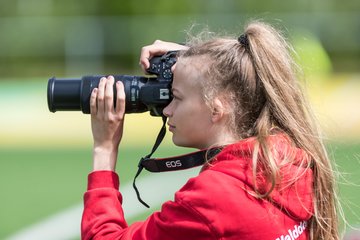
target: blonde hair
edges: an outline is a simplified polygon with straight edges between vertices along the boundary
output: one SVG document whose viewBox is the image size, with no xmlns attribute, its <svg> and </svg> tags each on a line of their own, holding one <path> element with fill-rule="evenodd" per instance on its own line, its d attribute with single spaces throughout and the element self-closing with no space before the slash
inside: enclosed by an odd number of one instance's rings
<svg viewBox="0 0 360 240">
<path fill-rule="evenodd" d="M 265 198 L 270 195 L 276 184 L 280 167 L 273 158 L 271 147 L 267 143 L 267 138 L 277 129 L 286 134 L 295 146 L 306 151 L 311 160 L 304 158 L 300 164 L 304 167 L 313 171 L 313 196 L 314 213 L 309 223 L 311 239 L 318 239 L 335 240 L 339 239 L 335 183 L 332 167 L 320 135 L 318 127 L 298 81 L 298 67 L 292 58 L 291 54 L 293 50 L 279 31 L 267 24 L 259 21 L 254 21 L 246 26 L 241 40 L 233 37 L 217 37 L 204 41 L 196 40 L 189 43 L 190 49 L 180 54 L 180 58 L 193 57 L 206 58 L 206 64 L 202 67 L 207 80 L 203 84 L 205 99 L 209 99 L 221 93 L 225 93 L 226 97 L 233 105 L 233 112 L 231 124 L 240 138 L 256 137 L 258 144 L 253 151 L 253 174 L 256 187 L 256 175 L 260 165 L 265 166 L 265 175 L 270 186 L 265 193 L 255 189 L 258 197 Z M 293 183 L 300 177 L 299 174 L 293 178 Z"/>
</svg>

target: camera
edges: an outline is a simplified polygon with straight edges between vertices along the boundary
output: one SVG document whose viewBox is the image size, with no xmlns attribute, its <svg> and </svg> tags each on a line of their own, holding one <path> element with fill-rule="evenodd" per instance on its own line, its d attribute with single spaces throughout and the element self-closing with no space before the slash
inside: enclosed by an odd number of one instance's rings
<svg viewBox="0 0 360 240">
<path fill-rule="evenodd" d="M 162 116 L 162 110 L 171 102 L 171 87 L 173 76 L 171 68 L 176 62 L 177 51 L 171 51 L 161 56 L 156 56 L 150 59 L 150 67 L 146 70 L 150 74 L 157 75 L 154 77 L 150 77 L 126 75 L 114 75 L 115 81 L 122 81 L 124 87 L 126 98 L 126 106 L 125 113 L 140 113 L 150 111 L 151 116 Z M 54 77 L 48 80 L 47 93 L 48 108 L 51 112 L 62 111 L 81 111 L 86 114 L 90 114 L 90 96 L 93 89 L 97 87 L 102 76 L 84 76 L 80 79 L 60 79 Z M 114 97 L 116 95 L 116 88 L 114 83 Z M 116 98 L 114 98 L 114 107 L 116 103 Z"/>
</svg>

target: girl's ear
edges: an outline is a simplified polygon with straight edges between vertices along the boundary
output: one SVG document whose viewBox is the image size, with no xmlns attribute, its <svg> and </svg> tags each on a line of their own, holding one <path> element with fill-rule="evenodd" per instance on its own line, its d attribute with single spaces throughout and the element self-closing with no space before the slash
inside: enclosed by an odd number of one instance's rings
<svg viewBox="0 0 360 240">
<path fill-rule="evenodd" d="M 211 119 L 213 123 L 214 123 L 218 122 L 222 120 L 224 116 L 225 110 L 224 108 L 225 106 L 221 100 L 222 99 L 220 99 L 216 97 L 213 101 L 212 106 L 212 112 Z"/>
</svg>

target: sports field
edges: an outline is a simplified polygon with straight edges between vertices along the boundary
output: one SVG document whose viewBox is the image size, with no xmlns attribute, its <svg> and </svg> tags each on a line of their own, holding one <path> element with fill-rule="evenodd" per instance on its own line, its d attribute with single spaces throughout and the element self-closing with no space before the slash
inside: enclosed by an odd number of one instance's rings
<svg viewBox="0 0 360 240">
<path fill-rule="evenodd" d="M 86 179 L 91 167 L 91 137 L 89 117 L 78 112 L 64 112 L 52 113 L 48 112 L 46 98 L 46 80 L 29 79 L 21 81 L 14 79 L 0 80 L 0 239 L 50 239 L 79 239 L 82 195 L 86 188 Z M 328 138 L 327 142 L 330 155 L 341 174 L 339 178 L 339 193 L 348 223 L 360 226 L 360 109 L 358 105 L 360 101 L 360 77 L 356 75 L 336 76 L 326 81 L 320 79 L 310 85 L 310 96 Z M 149 212 L 135 200 L 135 195 L 130 186 L 135 173 L 138 159 L 148 153 L 161 125 L 161 119 L 152 117 L 147 114 L 127 115 L 123 144 L 120 151 L 120 160 L 117 168 L 121 179 L 121 187 L 125 192 L 126 215 L 130 222 L 144 218 Z M 196 174 L 197 169 L 174 174 L 152 174 L 144 173 L 139 177 L 138 186 L 144 199 L 153 207 L 150 211 L 159 207 L 161 202 L 171 198 L 172 193 L 188 178 Z M 192 150 L 177 148 L 171 145 L 171 137 L 169 133 L 156 156 L 168 156 L 187 152 Z"/>
</svg>

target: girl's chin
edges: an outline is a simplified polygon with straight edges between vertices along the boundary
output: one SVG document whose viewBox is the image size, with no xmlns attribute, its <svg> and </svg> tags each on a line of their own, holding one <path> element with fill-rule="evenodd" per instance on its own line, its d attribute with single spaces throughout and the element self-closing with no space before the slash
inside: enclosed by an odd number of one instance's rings
<svg viewBox="0 0 360 240">
<path fill-rule="evenodd" d="M 182 147 L 189 147 L 189 144 L 187 142 L 176 137 L 175 136 L 173 133 L 172 139 L 173 143 L 177 146 Z"/>
<path fill-rule="evenodd" d="M 193 148 L 197 149 L 201 149 L 201 147 L 199 147 L 195 144 L 188 141 L 183 140 L 185 139 L 181 139 L 174 137 L 174 136 L 173 134 L 172 140 L 174 144 L 175 145 L 180 147 Z"/>
</svg>

